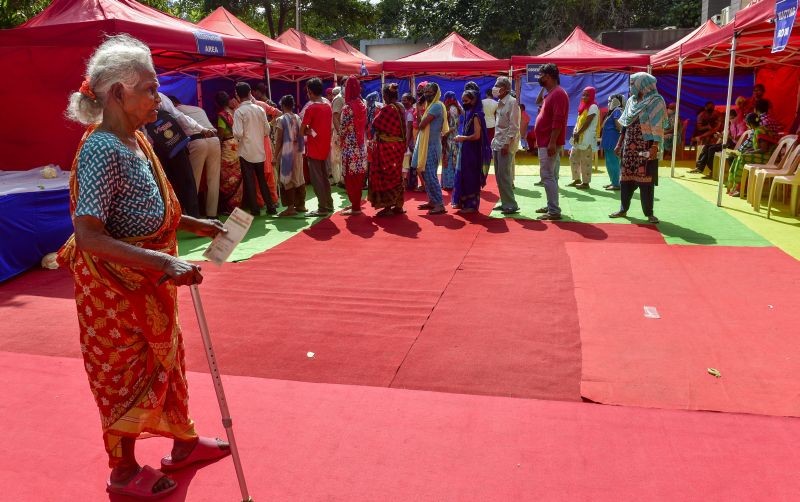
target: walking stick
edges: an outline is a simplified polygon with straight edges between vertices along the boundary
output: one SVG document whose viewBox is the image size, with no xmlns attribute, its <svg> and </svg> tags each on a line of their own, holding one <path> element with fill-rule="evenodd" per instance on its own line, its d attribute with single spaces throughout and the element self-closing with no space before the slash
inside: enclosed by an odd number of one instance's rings
<svg viewBox="0 0 800 502">
<path fill-rule="evenodd" d="M 230 416 L 219 371 L 217 365 L 208 327 L 201 300 L 198 285 L 192 284 L 190 290 L 204 346 L 222 417 L 222 423 L 225 428 L 242 496 L 242 502 L 254 502 L 249 495 L 235 439 Z"/>
</svg>

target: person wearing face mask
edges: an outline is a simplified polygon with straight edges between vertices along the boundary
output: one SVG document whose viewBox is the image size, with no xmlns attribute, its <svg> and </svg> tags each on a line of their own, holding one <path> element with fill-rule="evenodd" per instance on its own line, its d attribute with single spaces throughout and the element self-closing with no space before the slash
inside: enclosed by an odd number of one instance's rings
<svg viewBox="0 0 800 502">
<path fill-rule="evenodd" d="M 716 111 L 714 103 L 710 101 L 704 105 L 704 109 L 697 115 L 697 120 L 694 135 L 691 141 L 699 146 L 703 145 L 715 144 L 715 135 L 722 130 L 723 124 L 723 118 L 722 114 Z"/>
<path fill-rule="evenodd" d="M 639 189 L 643 213 L 651 224 L 659 223 L 653 212 L 654 200 L 654 188 L 658 179 L 658 168 L 659 148 L 663 139 L 666 110 L 666 104 L 656 89 L 656 78 L 644 72 L 640 72 L 630 76 L 631 92 L 619 121 L 623 129 L 615 149 L 622 159 L 621 180 L 621 208 L 609 216 L 613 218 L 626 217 L 635 189 Z"/>
<path fill-rule="evenodd" d="M 491 142 L 491 146 L 495 168 L 495 172 L 498 189 L 500 193 L 500 203 L 494 209 L 500 211 L 504 214 L 512 214 L 519 211 L 519 207 L 515 199 L 513 191 L 513 179 L 512 162 L 513 150 L 512 143 L 517 140 L 519 128 L 519 110 L 516 99 L 511 96 L 511 81 L 506 77 L 499 77 L 492 89 L 492 94 L 499 97 L 496 111 L 495 134 Z"/>
<path fill-rule="evenodd" d="M 477 90 L 467 89 L 463 92 L 462 101 L 466 115 L 464 123 L 463 134 L 456 136 L 455 141 L 461 144 L 458 169 L 455 189 L 453 195 L 461 213 L 474 213 L 478 211 L 480 200 L 480 190 L 485 185 L 491 154 L 490 144 L 487 136 L 481 101 Z"/>
<path fill-rule="evenodd" d="M 427 209 L 429 215 L 441 214 L 446 213 L 443 203 L 442 191 L 437 174 L 438 167 L 441 159 L 442 149 L 441 137 L 449 133 L 449 125 L 446 119 L 446 110 L 440 100 L 441 92 L 437 84 L 432 82 L 425 87 L 424 93 L 428 106 L 419 123 L 419 132 L 414 153 L 410 164 L 422 172 L 425 183 L 425 189 L 429 199 L 427 203 L 420 205 L 418 209 Z"/>
<path fill-rule="evenodd" d="M 604 119 L 601 131 L 601 149 L 603 150 L 606 163 L 606 169 L 610 179 L 610 184 L 603 186 L 607 190 L 620 190 L 620 161 L 619 157 L 615 152 L 616 145 L 618 141 L 622 127 L 619 123 L 619 119 L 622 114 L 622 104 L 624 100 L 623 96 L 619 94 L 615 94 L 608 98 L 608 111 Z"/>
<path fill-rule="evenodd" d="M 573 186 L 580 189 L 586 189 L 590 188 L 592 169 L 593 154 L 596 147 L 596 134 L 599 109 L 595 101 L 596 90 L 592 87 L 586 87 L 582 94 L 581 101 L 578 107 L 578 119 L 571 139 L 572 147 L 570 154 L 570 161 L 573 180 L 568 186 Z"/>
<path fill-rule="evenodd" d="M 558 68 L 553 62 L 541 66 L 538 81 L 540 85 L 547 93 L 542 99 L 540 110 L 537 116 L 534 128 L 540 165 L 540 174 L 545 190 L 547 205 L 535 211 L 541 213 L 540 220 L 561 220 L 557 182 L 560 160 L 560 153 L 566 139 L 567 120 L 569 109 L 569 98 L 565 90 L 559 85 L 560 81 Z"/>
</svg>

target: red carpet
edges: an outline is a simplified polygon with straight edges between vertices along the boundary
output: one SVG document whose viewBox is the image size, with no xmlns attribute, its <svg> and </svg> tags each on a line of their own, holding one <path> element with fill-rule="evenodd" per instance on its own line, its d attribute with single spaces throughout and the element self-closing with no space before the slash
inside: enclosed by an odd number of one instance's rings
<svg viewBox="0 0 800 502">
<path fill-rule="evenodd" d="M 800 352 L 800 339 L 796 336 L 800 293 L 797 287 L 800 263 L 776 248 L 622 245 L 589 246 L 576 243 L 566 245 L 572 264 L 580 323 L 583 359 L 582 395 L 595 402 L 664 408 L 697 409 L 791 416 L 800 416 L 797 356 Z M 662 319 L 648 319 L 642 315 L 644 305 L 656 306 Z M 709 367 L 718 369 L 723 376 L 717 379 L 706 372 Z"/>
<path fill-rule="evenodd" d="M 406 387 L 457 392 L 579 400 L 580 348 L 575 303 L 564 242 L 663 242 L 659 233 L 631 225 L 546 224 L 534 221 L 490 219 L 478 214 L 468 220 L 451 215 L 434 218 L 423 217 L 387 219 L 333 217 L 261 255 L 242 263 L 227 264 L 221 269 L 207 263 L 201 291 L 218 357 L 228 374 L 321 382 Z M 78 357 L 77 330 L 70 280 L 64 272 L 37 271 L 0 287 L 0 300 L 14 307 L 9 335 L 0 340 L 0 350 Z M 181 310 L 190 370 L 206 371 L 206 364 L 187 289 L 181 291 Z M 461 350 L 449 350 L 455 339 Z M 35 296 L 46 290 L 51 297 Z"/>
<path fill-rule="evenodd" d="M 256 500 L 352 501 L 381 500 L 393 501 L 426 500 L 456 501 L 517 500 L 680 500 L 710 498 L 725 500 L 792 500 L 800 490 L 796 456 L 800 445 L 800 421 L 786 418 L 600 406 L 583 403 L 550 402 L 366 387 L 292 382 L 243 377 L 225 377 L 225 384 L 250 492 Z M 6 392 L 0 408 L 4 420 L 5 454 L 0 457 L 0 477 L 4 500 L 91 501 L 108 500 L 104 490 L 107 472 L 98 419 L 79 360 L 0 353 Z M 188 470 L 176 476 L 181 488 L 166 501 L 215 502 L 240 499 L 232 461 L 226 459 L 198 470 Z M 190 379 L 192 412 L 201 432 L 224 435 L 209 375 L 192 373 Z M 138 442 L 139 457 L 152 466 L 169 447 L 167 440 L 152 439 Z"/>
</svg>

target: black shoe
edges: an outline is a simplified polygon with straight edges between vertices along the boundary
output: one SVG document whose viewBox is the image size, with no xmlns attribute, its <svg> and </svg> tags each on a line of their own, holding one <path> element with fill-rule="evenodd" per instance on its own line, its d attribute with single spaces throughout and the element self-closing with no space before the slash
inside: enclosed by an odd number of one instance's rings
<svg viewBox="0 0 800 502">
<path fill-rule="evenodd" d="M 576 185 L 575 188 L 580 189 L 588 189 L 590 188 L 590 184 L 588 183 L 583 183 Z"/>
<path fill-rule="evenodd" d="M 691 170 L 687 172 L 689 173 L 692 174 L 698 174 L 703 172 L 701 169 L 697 168 Z"/>
<path fill-rule="evenodd" d="M 553 213 L 545 213 L 547 214 L 543 214 L 537 218 L 538 220 L 547 221 L 555 221 L 563 219 L 561 218 L 563 217 L 559 214 Z"/>
<path fill-rule="evenodd" d="M 498 205 L 492 208 L 493 211 L 500 211 L 504 210 L 504 207 L 502 205 Z"/>
<path fill-rule="evenodd" d="M 519 208 L 515 209 L 504 209 L 500 212 L 505 215 L 520 213 L 519 212 Z"/>
<path fill-rule="evenodd" d="M 581 185 L 581 181 L 579 180 L 573 180 L 572 182 L 564 186 L 571 187 L 577 187 L 577 186 Z"/>
<path fill-rule="evenodd" d="M 609 218 L 622 218 L 627 216 L 627 213 L 624 211 L 616 211 L 616 212 L 609 214 Z"/>
<path fill-rule="evenodd" d="M 543 207 L 535 210 L 536 213 L 545 214 L 549 212 L 547 207 Z"/>
<path fill-rule="evenodd" d="M 534 186 L 544 186 L 544 182 L 542 181 L 538 181 L 540 182 L 536 182 L 535 181 Z"/>
<path fill-rule="evenodd" d="M 274 215 L 277 214 L 277 210 L 275 206 L 271 206 L 267 208 L 266 213 L 270 215 Z"/>
<path fill-rule="evenodd" d="M 659 219 L 653 215 L 652 215 L 648 217 L 648 222 L 651 224 L 657 224 L 659 223 Z"/>
</svg>

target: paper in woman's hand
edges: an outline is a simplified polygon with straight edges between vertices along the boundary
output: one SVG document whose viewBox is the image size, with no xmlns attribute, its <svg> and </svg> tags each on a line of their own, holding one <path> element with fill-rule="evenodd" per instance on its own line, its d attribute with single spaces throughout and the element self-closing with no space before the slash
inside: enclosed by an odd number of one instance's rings
<svg viewBox="0 0 800 502">
<path fill-rule="evenodd" d="M 229 258 L 235 248 L 242 240 L 247 233 L 253 221 L 253 216 L 239 208 L 235 208 L 223 226 L 228 232 L 220 232 L 213 240 L 203 254 L 207 259 L 220 266 Z"/>
</svg>

